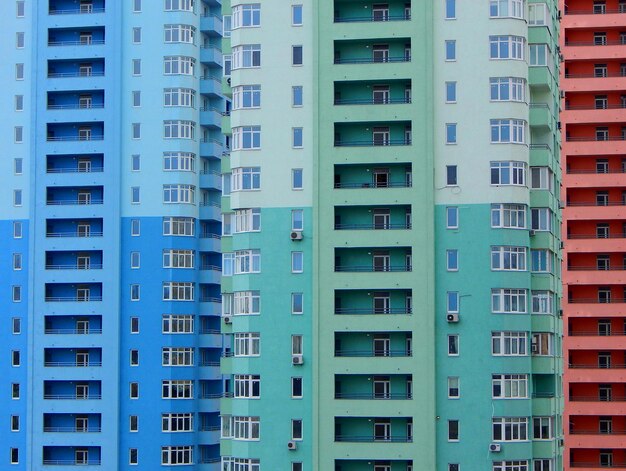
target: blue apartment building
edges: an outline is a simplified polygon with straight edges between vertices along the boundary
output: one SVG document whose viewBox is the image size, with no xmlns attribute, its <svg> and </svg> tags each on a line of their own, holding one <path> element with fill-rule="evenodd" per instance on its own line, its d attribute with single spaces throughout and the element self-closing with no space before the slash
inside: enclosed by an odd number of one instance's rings
<svg viewBox="0 0 626 471">
<path fill-rule="evenodd" d="M 4 347 L 0 356 L 0 470 L 39 470 L 156 470 L 174 466 L 181 470 L 217 470 L 219 466 L 219 402 L 223 388 L 219 365 L 222 343 L 220 332 L 220 236 L 221 158 L 228 153 L 221 132 L 225 103 L 222 93 L 221 0 L 5 0 L 0 21 L 3 62 L 0 72 L 2 122 L 0 172 L 0 311 L 0 341 Z"/>
</svg>

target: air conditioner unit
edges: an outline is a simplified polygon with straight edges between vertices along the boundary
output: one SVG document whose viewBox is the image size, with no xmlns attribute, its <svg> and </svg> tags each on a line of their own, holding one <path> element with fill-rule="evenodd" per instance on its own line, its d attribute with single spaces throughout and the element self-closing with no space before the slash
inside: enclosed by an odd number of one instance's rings
<svg viewBox="0 0 626 471">
<path fill-rule="evenodd" d="M 538 345 L 537 343 L 531 343 L 531 354 L 537 354 L 539 350 Z"/>
<path fill-rule="evenodd" d="M 303 236 L 302 231 L 292 231 L 290 234 L 290 238 L 292 241 L 301 240 L 303 239 Z"/>
<path fill-rule="evenodd" d="M 231 83 L 231 78 L 229 78 L 231 77 L 227 78 L 227 83 L 230 87 Z"/>
<path fill-rule="evenodd" d="M 447 314 L 446 319 L 448 323 L 455 323 L 459 322 L 459 315 L 457 314 Z"/>
<path fill-rule="evenodd" d="M 496 453 L 501 451 L 501 444 L 497 443 L 491 443 L 489 446 L 489 451 L 492 452 Z"/>
<path fill-rule="evenodd" d="M 300 354 L 293 354 L 292 357 L 292 364 L 295 365 L 302 365 L 304 361 L 303 358 L 304 357 Z"/>
<path fill-rule="evenodd" d="M 529 236 L 535 236 L 536 232 L 534 229 L 530 229 L 532 230 L 529 230 Z"/>
<path fill-rule="evenodd" d="M 222 319 L 224 319 L 224 323 L 227 324 L 231 324 L 232 322 L 232 318 L 230 316 L 226 316 Z"/>
<path fill-rule="evenodd" d="M 295 441 L 289 441 L 287 445 L 287 448 L 290 450 L 296 450 L 297 448 L 297 442 Z"/>
</svg>

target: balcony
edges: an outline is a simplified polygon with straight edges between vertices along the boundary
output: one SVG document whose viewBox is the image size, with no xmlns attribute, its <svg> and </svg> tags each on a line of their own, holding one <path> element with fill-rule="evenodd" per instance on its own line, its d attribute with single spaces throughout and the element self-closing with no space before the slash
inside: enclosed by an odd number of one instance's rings
<svg viewBox="0 0 626 471">
<path fill-rule="evenodd" d="M 570 285 L 574 284 L 579 285 L 597 285 L 599 282 L 609 284 L 614 284 L 618 285 L 622 284 L 626 284 L 626 267 L 618 265 L 611 265 L 605 268 L 599 268 L 596 266 L 582 266 L 578 265 L 568 267 L 567 281 Z"/>
<path fill-rule="evenodd" d="M 563 185 L 569 188 L 606 188 L 617 187 L 617 188 L 626 186 L 626 173 L 614 171 L 606 172 L 598 172 L 595 170 L 570 170 L 563 177 Z"/>
<path fill-rule="evenodd" d="M 46 270 L 99 270 L 103 268 L 102 263 L 88 263 L 86 264 L 68 264 L 64 265 L 46 264 L 45 267 Z"/>
<path fill-rule="evenodd" d="M 47 335 L 91 335 L 102 334 L 102 328 L 88 328 L 84 329 L 68 328 L 64 329 L 60 328 L 46 328 L 44 332 Z"/>
<path fill-rule="evenodd" d="M 529 125 L 532 127 L 552 129 L 554 118 L 549 106 L 547 103 L 530 103 L 530 112 Z"/>
<path fill-rule="evenodd" d="M 412 271 L 412 265 L 390 265 L 382 266 L 360 265 L 335 265 L 335 272 L 367 273 L 376 272 L 408 272 Z"/>
<path fill-rule="evenodd" d="M 569 41 L 565 43 L 565 47 L 561 50 L 566 61 L 575 60 L 605 60 L 619 59 L 623 58 L 626 52 L 626 44 L 620 40 L 606 40 L 600 44 L 593 41 Z"/>
<path fill-rule="evenodd" d="M 355 139 L 335 140 L 334 145 L 336 147 L 370 147 L 383 146 L 381 147 L 390 146 L 410 146 L 412 143 L 410 138 L 390 139 L 388 138 L 379 140 L 375 139 L 367 139 L 361 140 Z"/>
<path fill-rule="evenodd" d="M 370 435 L 372 436 L 364 435 L 335 435 L 335 442 L 364 443 L 412 443 L 414 439 L 410 436 L 402 435 L 395 436 L 389 435 Z"/>
<path fill-rule="evenodd" d="M 85 395 L 81 394 L 80 395 L 74 394 L 44 394 L 44 400 L 81 400 L 79 401 L 86 400 L 101 400 L 102 398 L 101 394 L 89 393 Z"/>
<path fill-rule="evenodd" d="M 564 78 L 561 82 L 561 88 L 567 92 L 589 92 L 612 91 L 619 91 L 624 89 L 626 84 L 626 77 L 620 73 L 611 72 L 600 75 L 593 73 L 566 74 Z"/>
<path fill-rule="evenodd" d="M 46 201 L 46 205 L 51 206 L 77 205 L 103 205 L 103 199 L 92 198 L 87 200 L 83 199 L 72 200 L 74 199 L 60 200 L 50 200 Z"/>
<path fill-rule="evenodd" d="M 104 139 L 104 135 L 95 135 L 83 136 L 78 135 L 74 136 L 47 136 L 45 141 L 51 142 L 86 141 L 100 141 Z"/>
<path fill-rule="evenodd" d="M 100 426 L 72 427 L 60 427 L 52 426 L 50 427 L 44 427 L 43 431 L 47 433 L 99 433 L 102 431 Z"/>
<path fill-rule="evenodd" d="M 624 13 L 623 9 L 605 8 L 598 8 L 594 10 L 593 8 L 582 8 L 568 9 L 566 8 L 561 22 L 564 29 L 576 28 L 595 29 L 600 28 L 621 27 L 624 23 Z"/>
<path fill-rule="evenodd" d="M 101 466 L 101 459 L 75 460 L 49 460 L 43 459 L 43 466 L 82 466 L 80 467 L 89 466 Z"/>
<path fill-rule="evenodd" d="M 106 44 L 104 39 L 91 39 L 88 41 L 81 40 L 77 41 L 49 41 L 48 44 L 49 47 L 70 46 L 83 46 L 102 45 Z"/>
<path fill-rule="evenodd" d="M 409 400 L 413 398 L 412 394 L 408 393 L 380 393 L 368 392 L 358 393 L 335 393 L 335 399 L 344 400 Z"/>
<path fill-rule="evenodd" d="M 66 231 L 64 232 L 47 232 L 46 235 L 47 238 L 57 238 L 76 237 L 85 238 L 100 237 L 104 236 L 102 231 Z"/>
<path fill-rule="evenodd" d="M 370 224 L 335 224 L 335 230 L 399 230 L 397 229 L 406 230 L 411 229 L 411 223 L 382 223 L 384 224 L 376 223 L 372 223 Z"/>
</svg>

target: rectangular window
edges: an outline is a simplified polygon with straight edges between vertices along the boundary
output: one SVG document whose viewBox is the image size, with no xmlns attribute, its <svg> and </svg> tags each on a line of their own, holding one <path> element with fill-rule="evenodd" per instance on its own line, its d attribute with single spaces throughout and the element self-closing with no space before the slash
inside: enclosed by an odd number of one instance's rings
<svg viewBox="0 0 626 471">
<path fill-rule="evenodd" d="M 163 301 L 194 301 L 194 288 L 195 286 L 193 282 L 164 282 L 162 289 L 163 293 L 162 298 Z"/>
<path fill-rule="evenodd" d="M 501 331 L 499 332 L 492 332 L 492 355 L 497 356 L 527 356 L 527 336 L 526 332 L 517 332 Z"/>
<path fill-rule="evenodd" d="M 236 251 L 234 256 L 235 262 L 235 268 L 234 273 L 237 274 L 256 273 L 260 273 L 261 257 L 260 250 L 256 249 L 244 250 Z"/>
<path fill-rule="evenodd" d="M 512 461 L 494 461 L 492 471 L 528 471 L 528 460 L 514 460 Z"/>
<path fill-rule="evenodd" d="M 292 314 L 303 314 L 303 293 L 292 293 L 292 299 L 291 304 L 292 308 L 291 310 Z"/>
<path fill-rule="evenodd" d="M 132 123 L 132 139 L 140 139 L 141 137 L 141 123 Z"/>
<path fill-rule="evenodd" d="M 533 290 L 531 293 L 532 303 L 532 314 L 553 314 L 553 299 L 554 297 L 552 292 L 548 291 Z"/>
<path fill-rule="evenodd" d="M 292 377 L 291 380 L 291 384 L 292 398 L 302 398 L 303 396 L 302 379 L 301 377 Z"/>
<path fill-rule="evenodd" d="M 524 441 L 528 440 L 528 417 L 492 417 L 493 433 L 492 437 L 494 441 Z"/>
<path fill-rule="evenodd" d="M 20 430 L 20 417 L 17 415 L 12 415 L 11 418 L 11 430 L 12 432 L 16 432 Z"/>
<path fill-rule="evenodd" d="M 139 364 L 139 351 L 137 350 L 130 350 L 129 354 L 130 356 L 130 366 L 138 366 Z"/>
<path fill-rule="evenodd" d="M 250 209 L 235 210 L 235 222 L 234 233 L 257 232 L 261 230 L 261 212 L 260 208 L 254 208 Z"/>
<path fill-rule="evenodd" d="M 132 31 L 132 40 L 134 44 L 139 44 L 141 43 L 142 33 L 142 29 L 139 27 L 134 27 Z"/>
<path fill-rule="evenodd" d="M 458 250 L 456 249 L 448 249 L 450 250 L 446 250 L 446 263 L 447 271 L 458 271 Z"/>
<path fill-rule="evenodd" d="M 162 366 L 176 367 L 177 366 L 194 366 L 194 349 L 186 347 L 162 347 Z"/>
<path fill-rule="evenodd" d="M 12 319 L 12 334 L 21 334 L 21 318 L 15 317 L 13 318 Z"/>
<path fill-rule="evenodd" d="M 304 224 L 304 217 L 303 215 L 304 211 L 300 209 L 296 210 L 292 210 L 292 222 L 291 227 L 293 231 L 301 231 L 305 228 L 303 226 Z"/>
<path fill-rule="evenodd" d="M 180 43 L 195 44 L 195 39 L 196 29 L 192 26 L 188 25 L 176 24 L 165 24 L 164 27 L 164 43 Z"/>
<path fill-rule="evenodd" d="M 239 398 L 256 399 L 260 398 L 260 386 L 261 384 L 259 375 L 234 375 L 234 397 Z"/>
<path fill-rule="evenodd" d="M 445 18 L 448 19 L 456 19 L 456 0 L 445 0 Z"/>
<path fill-rule="evenodd" d="M 459 335 L 454 334 L 456 335 L 448 335 L 448 356 L 458 356 L 459 354 Z"/>
<path fill-rule="evenodd" d="M 261 85 L 242 85 L 240 86 L 233 87 L 232 92 L 233 93 L 232 106 L 232 110 L 245 109 L 249 109 L 260 108 L 261 104 Z M 251 132 L 249 129 L 245 132 Z"/>
<path fill-rule="evenodd" d="M 529 44 L 529 66 L 548 66 L 549 50 L 547 44 Z"/>
<path fill-rule="evenodd" d="M 460 384 L 459 377 L 447 377 L 448 398 L 455 399 L 460 397 Z"/>
<path fill-rule="evenodd" d="M 228 54 L 224 54 L 226 55 L 223 55 L 223 76 L 228 77 L 230 77 L 232 68 L 232 55 Z"/>
<path fill-rule="evenodd" d="M 512 119 L 490 119 L 491 133 L 491 143 L 504 143 L 525 144 L 525 133 L 526 123 L 524 120 Z"/>
<path fill-rule="evenodd" d="M 195 139 L 195 132 L 196 124 L 194 121 L 182 120 L 167 120 L 163 122 L 163 135 L 164 139 L 188 139 L 192 140 Z"/>
<path fill-rule="evenodd" d="M 292 89 L 292 106 L 296 107 L 303 106 L 303 87 L 301 86 L 293 86 Z"/>
<path fill-rule="evenodd" d="M 292 26 L 301 26 L 303 23 L 303 5 L 292 5 Z"/>
<path fill-rule="evenodd" d="M 457 123 L 446 123 L 445 127 L 446 133 L 446 144 L 456 144 L 457 142 Z"/>
<path fill-rule="evenodd" d="M 445 60 L 448 61 L 456 61 L 456 41 L 454 40 L 446 40 L 445 43 Z"/>
<path fill-rule="evenodd" d="M 140 285 L 138 284 L 131 284 L 130 287 L 130 295 L 131 301 L 139 301 L 140 299 Z"/>
<path fill-rule="evenodd" d="M 527 290 L 523 289 L 492 289 L 492 313 L 527 313 Z"/>
<path fill-rule="evenodd" d="M 24 80 L 24 64 L 22 63 L 18 63 L 16 64 L 15 65 L 15 79 L 18 80 Z"/>
<path fill-rule="evenodd" d="M 195 222 L 194 218 L 178 217 L 163 217 L 163 236 L 195 236 Z"/>
<path fill-rule="evenodd" d="M 131 156 L 131 171 L 140 171 L 140 164 L 141 160 L 140 155 L 136 154 L 135 154 Z"/>
<path fill-rule="evenodd" d="M 11 365 L 14 367 L 19 367 L 21 363 L 20 352 L 19 350 L 15 350 L 11 352 Z"/>
<path fill-rule="evenodd" d="M 291 271 L 293 273 L 302 273 L 303 271 L 303 252 L 292 252 L 292 256 Z"/>
<path fill-rule="evenodd" d="M 139 317 L 131 317 L 130 320 L 130 332 L 131 334 L 135 334 L 139 333 L 139 326 L 140 324 Z"/>
<path fill-rule="evenodd" d="M 526 229 L 526 206 L 517 204 L 491 204 L 491 228 L 503 228 Z"/>
<path fill-rule="evenodd" d="M 531 271 L 539 273 L 551 273 L 552 269 L 552 264 L 553 256 L 551 251 L 546 249 L 532 249 L 531 252 Z"/>
<path fill-rule="evenodd" d="M 195 250 L 167 249 L 163 251 L 163 268 L 194 268 Z"/>
<path fill-rule="evenodd" d="M 300 190 L 303 189 L 303 170 L 301 169 L 292 169 L 292 189 L 296 190 Z"/>
<path fill-rule="evenodd" d="M 132 465 L 137 465 L 138 463 L 138 449 L 136 448 L 129 448 L 129 464 Z"/>
<path fill-rule="evenodd" d="M 141 12 L 142 7 L 141 6 L 141 0 L 133 0 L 133 12 Z"/>
<path fill-rule="evenodd" d="M 132 94 L 132 106 L 135 107 L 140 107 L 141 105 L 141 91 L 133 91 Z"/>
<path fill-rule="evenodd" d="M 552 463 L 552 459 L 534 459 L 533 462 L 533 466 L 532 471 L 553 471 Z M 540 5 L 544 5 L 542 4 L 537 4 Z"/>
<path fill-rule="evenodd" d="M 163 185 L 163 203 L 168 204 L 195 204 L 195 195 L 196 187 L 192 185 L 182 184 L 172 184 L 170 185 Z"/>
<path fill-rule="evenodd" d="M 504 35 L 500 36 L 489 36 L 490 48 L 490 59 L 503 59 L 524 60 L 525 38 L 518 36 L 513 36 Z"/>
<path fill-rule="evenodd" d="M 232 28 L 232 16 L 230 15 L 225 15 L 222 17 L 223 29 L 223 37 L 229 37 L 231 36 Z"/>
<path fill-rule="evenodd" d="M 456 103 L 457 99 L 456 92 L 456 88 L 457 82 L 446 82 L 445 85 L 446 99 L 446 103 Z"/>
<path fill-rule="evenodd" d="M 131 187 L 131 204 L 139 204 L 140 202 L 140 187 Z"/>
<path fill-rule="evenodd" d="M 162 399 L 193 399 L 193 380 L 162 380 Z"/>
<path fill-rule="evenodd" d="M 261 149 L 261 126 L 241 126 L 232 128 L 232 150 L 242 150 Z"/>
<path fill-rule="evenodd" d="M 253 44 L 249 45 L 243 45 L 232 47 L 232 61 L 231 66 L 232 70 L 244 68 L 257 68 L 261 66 L 261 44 Z M 236 18 L 234 14 L 232 18 Z"/>
<path fill-rule="evenodd" d="M 501 246 L 491 246 L 491 269 L 494 270 L 519 271 L 526 271 L 526 257 L 527 247 Z"/>
<path fill-rule="evenodd" d="M 12 301 L 15 302 L 21 302 L 22 298 L 22 291 L 21 286 L 17 285 L 16 286 L 12 286 Z"/>
<path fill-rule="evenodd" d="M 446 167 L 446 185 L 449 186 L 455 186 L 458 184 L 457 181 L 457 166 L 455 165 L 449 165 L 447 166 Z"/>
<path fill-rule="evenodd" d="M 162 334 L 185 334 L 194 333 L 194 316 L 187 314 L 162 314 Z"/>
<path fill-rule="evenodd" d="M 255 333 L 245 332 L 243 333 L 235 333 L 233 340 L 233 349 L 235 357 L 258 357 L 260 354 L 260 333 Z"/>
<path fill-rule="evenodd" d="M 448 420 L 448 441 L 459 441 L 459 420 Z"/>
<path fill-rule="evenodd" d="M 525 186 L 526 165 L 524 162 L 508 161 L 493 161 L 490 163 L 491 185 L 508 185 Z"/>
<path fill-rule="evenodd" d="M 14 131 L 14 142 L 17 143 L 22 143 L 23 141 L 23 127 L 21 126 L 15 126 Z"/>
<path fill-rule="evenodd" d="M 180 107 L 195 108 L 195 90 L 187 88 L 165 88 L 163 97 L 164 103 L 164 107 Z"/>
<path fill-rule="evenodd" d="M 18 207 L 22 206 L 22 190 L 14 190 L 13 193 L 13 205 L 17 207 Z"/>
<path fill-rule="evenodd" d="M 533 333 L 531 340 L 531 351 L 532 355 L 543 356 L 553 356 L 553 340 L 554 336 L 550 333 Z"/>
<path fill-rule="evenodd" d="M 292 419 L 291 424 L 292 424 L 291 429 L 292 430 L 291 435 L 292 440 L 302 440 L 303 438 L 303 434 L 302 419 Z"/>
<path fill-rule="evenodd" d="M 233 304 L 232 315 L 256 315 L 260 314 L 260 291 L 257 290 L 253 291 L 237 291 L 232 294 L 233 300 Z"/>
<path fill-rule="evenodd" d="M 12 383 L 11 386 L 11 398 L 14 399 L 20 399 L 20 384 L 18 383 Z"/>
<path fill-rule="evenodd" d="M 132 62 L 132 75 L 135 76 L 140 76 L 141 74 L 141 59 L 133 59 Z"/>
<path fill-rule="evenodd" d="M 301 46 L 292 46 L 292 65 L 302 65 L 303 63 L 303 47 Z"/>
<path fill-rule="evenodd" d="M 552 216 L 551 212 L 549 208 L 531 208 L 531 229 L 538 231 L 551 231 L 552 223 Z"/>
<path fill-rule="evenodd" d="M 459 311 L 459 296 L 458 292 L 452 292 L 448 291 L 446 297 L 447 295 L 447 313 L 458 313 Z"/>
<path fill-rule="evenodd" d="M 493 78 L 490 78 L 490 99 L 493 101 L 505 101 L 524 102 L 526 94 L 526 80 L 522 78 L 510 77 L 497 77 Z"/>
<path fill-rule="evenodd" d="M 132 252 L 131 253 L 131 269 L 136 269 L 140 268 L 140 252 L 134 252 L 136 251 Z"/>
<path fill-rule="evenodd" d="M 19 464 L 19 449 L 17 448 L 10 448 L 10 464 Z"/>
<path fill-rule="evenodd" d="M 196 60 L 192 57 L 182 56 L 165 56 L 164 59 L 164 75 L 182 75 L 193 76 L 194 74 Z"/>
<path fill-rule="evenodd" d="M 295 127 L 297 128 L 292 128 L 292 147 L 297 148 L 302 148 L 303 146 L 303 128 L 299 127 Z"/>
<path fill-rule="evenodd" d="M 25 47 L 25 33 L 23 32 L 17 32 L 16 35 L 16 48 L 20 49 Z"/>
<path fill-rule="evenodd" d="M 531 3 L 528 5 L 529 9 L 529 13 L 528 22 L 529 26 L 545 26 L 547 23 L 548 12 L 547 11 L 547 5 L 543 3 Z M 537 471 L 549 471 L 548 469 L 544 470 L 534 470 Z"/>
<path fill-rule="evenodd" d="M 23 0 L 17 0 L 16 3 L 16 17 L 19 18 L 23 18 L 25 15 L 25 1 Z"/>
<path fill-rule="evenodd" d="M 232 24 L 232 29 L 247 27 L 256 27 L 260 26 L 261 6 L 258 2 L 251 4 L 246 4 L 238 5 L 233 7 Z"/>
<path fill-rule="evenodd" d="M 446 229 L 458 229 L 459 225 L 459 218 L 458 207 L 446 207 Z"/>
<path fill-rule="evenodd" d="M 165 0 L 165 11 L 181 11 L 194 12 L 194 0 Z"/>
<path fill-rule="evenodd" d="M 524 4 L 523 0 L 490 0 L 490 17 L 495 18 L 515 18 L 524 19 Z"/>
<path fill-rule="evenodd" d="M 139 384 L 136 382 L 133 382 L 129 383 L 129 396 L 131 399 L 135 399 L 139 398 Z"/>
<path fill-rule="evenodd" d="M 492 397 L 495 399 L 511 399 L 515 398 L 526 399 L 528 396 L 528 375 L 524 374 L 494 374 L 492 377 Z"/>
<path fill-rule="evenodd" d="M 193 446 L 163 446 L 161 449 L 161 465 L 188 465 L 193 464 Z"/>
<path fill-rule="evenodd" d="M 140 236 L 140 220 L 136 219 L 132 219 L 131 222 L 131 236 Z"/>
<path fill-rule="evenodd" d="M 14 174 L 17 175 L 21 175 L 23 172 L 23 159 L 21 158 L 15 158 L 14 161 Z"/>
<path fill-rule="evenodd" d="M 302 355 L 303 353 L 303 336 L 301 335 L 292 335 L 292 355 Z"/>
<path fill-rule="evenodd" d="M 162 432 L 168 432 L 172 433 L 177 432 L 193 432 L 193 414 L 189 413 L 166 413 L 161 415 L 162 417 Z"/>
<path fill-rule="evenodd" d="M 13 224 L 13 238 L 17 239 L 22 238 L 22 222 L 18 221 L 14 221 Z"/>
</svg>

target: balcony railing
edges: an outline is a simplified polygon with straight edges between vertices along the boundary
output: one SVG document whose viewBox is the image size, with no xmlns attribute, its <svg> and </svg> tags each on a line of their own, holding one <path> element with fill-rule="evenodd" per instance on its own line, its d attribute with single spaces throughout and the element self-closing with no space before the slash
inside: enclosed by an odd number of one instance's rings
<svg viewBox="0 0 626 471">
<path fill-rule="evenodd" d="M 590 105 L 581 105 L 573 106 L 567 103 L 566 102 L 565 109 L 568 110 L 593 110 L 600 111 L 610 109 L 622 109 L 626 108 L 626 104 L 606 104 L 602 106 Z"/>
<path fill-rule="evenodd" d="M 44 361 L 44 367 L 102 367 L 102 361 L 90 361 L 86 362 L 76 361 L 55 362 L 49 361 Z"/>
<path fill-rule="evenodd" d="M 413 309 L 403 308 L 337 308 L 335 310 L 335 314 L 354 314 L 377 315 L 402 314 L 411 314 Z"/>
<path fill-rule="evenodd" d="M 596 461 L 594 462 L 570 462 L 570 467 L 575 468 L 601 468 L 612 469 L 610 468 L 617 469 L 626 469 L 626 461 L 621 463 L 615 462 L 609 464 Z"/>
<path fill-rule="evenodd" d="M 582 78 L 586 79 L 593 78 L 612 78 L 621 77 L 626 78 L 625 74 L 613 72 L 606 72 L 604 73 L 598 73 L 576 74 L 570 74 L 572 73 L 565 74 L 565 78 L 570 78 L 575 79 Z"/>
<path fill-rule="evenodd" d="M 390 230 L 407 229 L 411 229 L 411 224 L 402 223 L 398 224 L 375 224 L 335 224 L 334 228 L 337 230 Z"/>
<path fill-rule="evenodd" d="M 220 366 L 220 362 L 218 361 L 207 361 L 203 360 L 199 362 L 199 366 L 202 367 L 218 367 Z"/>
<path fill-rule="evenodd" d="M 335 357 L 412 357 L 412 351 L 402 350 L 384 350 L 380 351 L 372 350 L 335 350 Z"/>
<path fill-rule="evenodd" d="M 412 437 L 404 436 L 369 436 L 347 435 L 336 435 L 335 438 L 335 442 L 342 442 L 365 443 L 385 442 L 388 443 L 412 443 L 413 441 Z"/>
<path fill-rule="evenodd" d="M 376 99 L 372 98 L 366 99 L 335 99 L 334 102 L 335 105 L 376 105 L 399 104 L 411 104 L 411 98 L 407 97 L 399 98 Z"/>
<path fill-rule="evenodd" d="M 593 304 L 615 304 L 626 303 L 626 298 L 615 298 L 611 297 L 611 298 L 601 300 L 597 298 L 576 298 L 568 300 L 568 304 L 586 304 L 584 303 Z"/>
<path fill-rule="evenodd" d="M 377 16 L 369 15 L 370 16 L 347 17 L 343 17 L 337 16 L 333 19 L 335 23 L 341 23 L 364 22 L 379 22 L 402 21 L 411 21 L 411 14 L 399 15 L 395 15 L 381 14 Z"/>
<path fill-rule="evenodd" d="M 88 104 L 81 104 L 77 103 L 75 104 L 63 104 L 65 105 L 48 104 L 47 107 L 48 110 L 65 110 L 86 109 L 100 109 L 104 108 L 104 103 Z"/>
<path fill-rule="evenodd" d="M 622 170 L 617 171 L 613 170 L 603 171 L 599 171 L 596 169 L 587 169 L 589 170 L 581 169 L 568 169 L 566 173 L 569 174 L 597 174 L 601 175 L 612 174 L 622 174 L 626 173 L 626 171 Z"/>
<path fill-rule="evenodd" d="M 626 396 L 611 395 L 610 397 L 602 398 L 595 396 L 570 395 L 570 401 L 575 402 L 626 402 Z"/>
<path fill-rule="evenodd" d="M 101 465 L 101 459 L 77 460 L 48 460 L 44 459 L 43 462 L 44 465 L 59 466 L 97 466 Z"/>
<path fill-rule="evenodd" d="M 207 264 L 201 264 L 200 266 L 200 270 L 205 271 L 216 271 L 221 272 L 222 270 L 222 268 L 220 266 Z"/>
<path fill-rule="evenodd" d="M 222 236 L 219 234 L 204 232 L 202 233 L 200 233 L 199 238 L 204 238 L 221 239 Z"/>
<path fill-rule="evenodd" d="M 54 142 L 77 141 L 99 141 L 104 140 L 104 135 L 93 135 L 91 136 L 73 136 L 51 137 L 49 136 L 45 139 L 49 142 Z"/>
<path fill-rule="evenodd" d="M 400 63 L 411 62 L 411 57 L 402 55 L 404 56 L 391 56 L 380 58 L 369 57 L 361 58 L 334 58 L 334 64 L 361 64 L 384 63 Z"/>
<path fill-rule="evenodd" d="M 92 393 L 87 395 L 65 394 L 44 394 L 44 399 L 47 400 L 98 400 L 102 399 L 101 394 Z"/>
<path fill-rule="evenodd" d="M 553 398 L 555 397 L 555 393 L 553 392 L 536 392 L 532 393 L 532 395 L 533 398 Z"/>
<path fill-rule="evenodd" d="M 91 263 L 86 265 L 73 264 L 67 265 L 62 265 L 46 264 L 45 269 L 48 270 L 88 270 L 101 269 L 103 268 L 102 264 L 95 263 Z"/>
<path fill-rule="evenodd" d="M 101 7 L 94 7 L 90 5 L 84 5 L 80 8 L 66 9 L 49 9 L 49 15 L 75 14 L 84 14 L 101 13 L 105 13 L 105 8 Z"/>
<path fill-rule="evenodd" d="M 100 173 L 104 171 L 103 167 L 92 166 L 88 168 L 70 167 L 64 168 L 47 168 L 46 172 L 49 173 Z"/>
<path fill-rule="evenodd" d="M 221 298 L 217 297 L 201 296 L 200 298 L 200 302 L 207 302 L 220 303 L 220 305 L 222 301 Z"/>
<path fill-rule="evenodd" d="M 335 183 L 334 186 L 335 189 L 356 189 L 369 188 L 373 189 L 392 188 L 408 188 L 412 187 L 412 183 L 408 182 L 389 182 L 385 183 L 373 182 L 364 182 L 362 183 Z"/>
<path fill-rule="evenodd" d="M 95 39 L 91 39 L 93 40 L 85 41 L 49 41 L 47 45 L 51 47 L 66 46 L 81 46 L 100 45 L 104 45 L 106 40 Z"/>
<path fill-rule="evenodd" d="M 102 296 L 97 296 L 92 295 L 88 296 L 82 296 L 50 297 L 46 296 L 45 299 L 46 302 L 85 302 L 102 301 Z"/>
<path fill-rule="evenodd" d="M 201 328 L 199 332 L 200 335 L 217 335 L 221 334 L 221 331 L 218 329 Z"/>
<path fill-rule="evenodd" d="M 619 233 L 603 235 L 601 236 L 595 233 L 589 234 L 570 234 L 566 237 L 569 239 L 617 239 L 626 238 L 626 233 Z"/>
<path fill-rule="evenodd" d="M 626 270 L 626 266 L 618 265 L 611 265 L 607 267 L 589 266 L 583 266 L 577 265 L 579 266 L 568 266 L 567 270 L 570 271 L 617 271 Z"/>
<path fill-rule="evenodd" d="M 356 400 L 407 400 L 412 399 L 412 395 L 405 393 L 339 393 L 335 393 L 335 399 Z"/>
<path fill-rule="evenodd" d="M 412 271 L 412 267 L 405 265 L 392 265 L 380 267 L 381 266 L 375 266 L 367 265 L 365 266 L 347 265 L 345 266 L 335 266 L 335 272 L 408 272 Z"/>
<path fill-rule="evenodd" d="M 56 206 L 65 205 L 99 205 L 103 204 L 103 199 L 92 198 L 91 200 L 52 200 L 46 201 L 46 205 Z"/>
<path fill-rule="evenodd" d="M 407 146 L 411 145 L 411 139 L 385 139 L 375 140 L 369 139 L 367 140 L 338 140 L 334 142 L 334 147 L 367 147 L 378 146 L 382 147 L 389 146 Z"/>
<path fill-rule="evenodd" d="M 571 369 L 626 369 L 626 364 L 616 363 L 612 363 L 605 365 L 601 366 L 596 363 L 571 363 L 567 366 Z"/>
<path fill-rule="evenodd" d="M 613 428 L 610 432 L 602 432 L 597 429 L 593 430 L 574 430 L 570 431 L 570 434 L 575 435 L 626 435 L 626 429 L 617 429 Z"/>
<path fill-rule="evenodd" d="M 46 237 L 55 238 L 60 237 L 58 238 L 65 237 L 86 237 L 84 238 L 93 237 L 103 237 L 103 231 L 91 231 L 88 233 L 73 231 L 69 231 L 67 232 L 50 232 L 46 233 Z"/>
<path fill-rule="evenodd" d="M 201 425 L 198 429 L 198 431 L 203 432 L 209 432 L 220 431 L 222 427 L 218 426 L 213 426 L 205 425 Z"/>
<path fill-rule="evenodd" d="M 604 137 L 592 136 L 586 136 L 582 137 L 566 137 L 567 142 L 593 142 L 614 141 L 622 141 L 626 140 L 626 136 L 608 136 Z"/>
<path fill-rule="evenodd" d="M 583 201 L 569 202 L 565 202 L 568 207 L 575 207 L 592 206 L 596 207 L 617 206 L 622 206 L 626 205 L 626 201 L 608 201 L 604 202 L 592 201 Z"/>
<path fill-rule="evenodd" d="M 595 10 L 596 9 L 574 10 L 570 10 L 566 9 L 564 13 L 567 15 L 581 15 L 604 14 L 613 14 L 626 13 L 626 9 L 622 8 L 614 9 L 609 9 L 603 8 L 605 9 L 601 9 Z"/>
<path fill-rule="evenodd" d="M 626 335 L 626 331 L 622 330 L 611 330 L 610 332 L 606 332 L 600 333 L 596 330 L 592 331 L 570 331 L 569 334 L 571 336 L 597 336 L 601 337 L 614 336 L 622 336 Z"/>
<path fill-rule="evenodd" d="M 45 334 L 55 335 L 59 334 L 60 335 L 86 335 L 101 334 L 103 329 L 90 328 L 88 329 L 45 329 Z"/>
<path fill-rule="evenodd" d="M 44 427 L 43 432 L 69 433 L 97 433 L 101 432 L 101 426 L 89 426 L 87 427 Z"/>
<path fill-rule="evenodd" d="M 78 71 L 74 72 L 65 72 L 63 73 L 49 72 L 47 76 L 49 78 L 62 78 L 83 77 L 102 77 L 106 74 L 102 71 L 102 72 L 94 71 L 86 73 L 87 72 L 81 72 Z"/>
<path fill-rule="evenodd" d="M 566 41 L 564 45 L 569 47 L 586 46 L 609 46 L 622 45 L 626 45 L 626 43 L 620 40 L 606 40 L 597 42 L 593 40 L 589 41 Z"/>
</svg>

